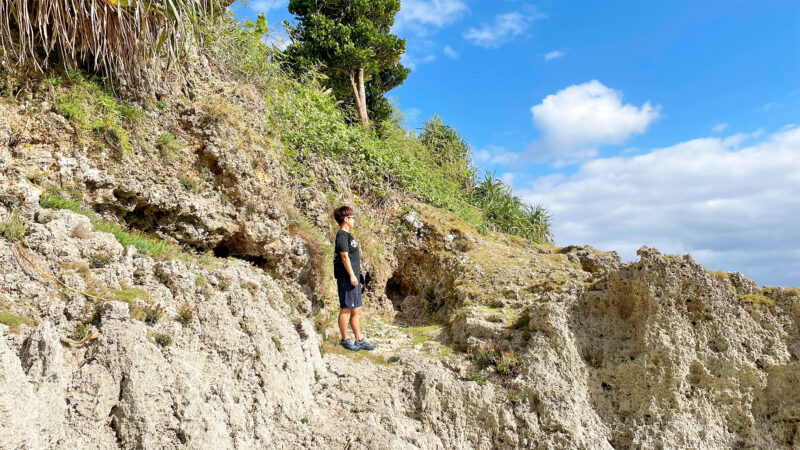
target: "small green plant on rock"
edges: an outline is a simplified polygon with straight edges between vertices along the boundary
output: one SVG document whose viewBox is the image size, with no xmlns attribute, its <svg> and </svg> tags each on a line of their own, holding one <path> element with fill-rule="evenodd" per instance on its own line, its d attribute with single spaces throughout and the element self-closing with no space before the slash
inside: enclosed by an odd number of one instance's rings
<svg viewBox="0 0 800 450">
<path fill-rule="evenodd" d="M 76 341 L 79 341 L 86 337 L 88 330 L 88 325 L 84 323 L 76 325 L 71 335 L 71 338 Z"/>
<path fill-rule="evenodd" d="M 91 268 L 103 268 L 109 265 L 111 261 L 111 255 L 104 253 L 99 253 L 91 257 Z"/>
<path fill-rule="evenodd" d="M 173 343 L 173 339 L 172 338 L 169 334 L 164 334 L 163 333 L 155 335 L 154 339 L 155 343 L 164 348 L 169 346 Z"/>
<path fill-rule="evenodd" d="M 388 363 L 392 364 L 393 363 L 397 363 L 399 362 L 401 358 L 397 355 L 394 355 L 388 358 Z"/>
<path fill-rule="evenodd" d="M 280 340 L 277 337 L 273 336 L 271 337 L 272 341 L 278 351 L 282 351 L 282 344 Z"/>
<path fill-rule="evenodd" d="M 192 322 L 194 318 L 194 313 L 191 307 L 188 303 L 184 303 L 180 308 L 178 314 L 174 319 L 181 324 L 184 328 L 191 327 Z"/>
<path fill-rule="evenodd" d="M 0 235 L 11 241 L 21 240 L 24 236 L 26 232 L 26 229 L 18 212 L 14 211 L 8 220 L 0 223 Z"/>
<path fill-rule="evenodd" d="M 486 381 L 486 380 L 480 373 L 476 372 L 472 374 L 467 378 L 471 381 L 476 381 L 479 385 L 483 386 Z"/>
<path fill-rule="evenodd" d="M 144 322 L 151 325 L 158 322 L 163 315 L 165 309 L 159 304 L 152 306 L 144 307 L 145 318 Z"/>
<path fill-rule="evenodd" d="M 183 148 L 183 144 L 170 132 L 165 132 L 159 136 L 159 137 L 156 141 L 155 146 L 159 153 L 163 157 L 169 157 L 176 156 L 178 151 Z"/>
<path fill-rule="evenodd" d="M 179 180 L 181 184 L 187 191 L 192 193 L 199 192 L 200 186 L 198 181 L 192 178 L 185 176 L 179 176 Z"/>
</svg>

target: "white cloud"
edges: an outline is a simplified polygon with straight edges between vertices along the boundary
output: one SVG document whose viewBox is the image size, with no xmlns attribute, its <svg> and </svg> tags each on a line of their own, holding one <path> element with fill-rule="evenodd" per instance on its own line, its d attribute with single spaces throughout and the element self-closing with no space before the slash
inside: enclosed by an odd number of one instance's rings
<svg viewBox="0 0 800 450">
<path fill-rule="evenodd" d="M 527 152 L 532 159 L 541 162 L 552 159 L 577 160 L 595 156 L 600 145 L 608 144 L 620 144 L 625 142 L 631 135 L 643 133 L 651 123 L 659 117 L 660 106 L 652 106 L 648 101 L 640 107 L 622 103 L 622 93 L 605 86 L 596 80 L 582 84 L 570 86 L 554 94 L 549 95 L 539 104 L 531 108 L 534 124 L 542 133 L 542 139 L 530 144 Z"/>
<path fill-rule="evenodd" d="M 448 45 L 445 45 L 443 49 L 443 53 L 449 58 L 454 59 L 458 59 L 459 55 L 453 48 Z"/>
<path fill-rule="evenodd" d="M 712 127 L 711 131 L 714 133 L 721 133 L 730 126 L 726 123 L 719 123 Z"/>
<path fill-rule="evenodd" d="M 428 53 L 421 56 L 409 53 L 406 53 L 401 56 L 401 63 L 405 66 L 414 71 L 419 65 L 431 62 L 436 60 L 436 55 L 432 53 Z"/>
<path fill-rule="evenodd" d="M 552 211 L 555 235 L 560 245 L 587 243 L 605 250 L 618 250 L 624 259 L 635 260 L 635 250 L 642 245 L 656 246 L 664 253 L 691 253 L 708 268 L 742 272 L 762 284 L 779 284 L 800 286 L 800 234 L 796 231 L 800 218 L 800 128 L 790 126 L 748 146 L 738 149 L 743 137 L 752 139 L 754 135 L 696 139 L 640 155 L 598 159 L 582 164 L 573 175 L 556 175 L 540 178 L 518 193 L 529 203 L 542 203 Z"/>
<path fill-rule="evenodd" d="M 471 41 L 476 45 L 487 48 L 496 48 L 512 40 L 516 37 L 526 32 L 533 21 L 547 17 L 534 8 L 529 8 L 524 12 L 513 12 L 497 15 L 492 24 L 484 24 L 477 28 L 473 27 L 467 30 L 464 34 L 464 38 Z"/>
<path fill-rule="evenodd" d="M 518 153 L 512 152 L 503 147 L 490 145 L 476 152 L 473 152 L 472 157 L 473 162 L 477 163 L 493 165 L 497 164 L 502 165 L 510 165 L 519 159 L 520 154 Z"/>
<path fill-rule="evenodd" d="M 549 61 L 555 59 L 562 58 L 565 54 L 566 53 L 556 50 L 555 50 L 545 54 L 544 57 L 545 61 Z"/>
<path fill-rule="evenodd" d="M 432 29 L 441 28 L 451 24 L 462 18 L 469 10 L 466 4 L 463 0 L 403 0 L 401 3 L 401 8 L 396 16 L 393 28 L 393 32 L 409 30 L 418 34 L 426 34 Z"/>
</svg>

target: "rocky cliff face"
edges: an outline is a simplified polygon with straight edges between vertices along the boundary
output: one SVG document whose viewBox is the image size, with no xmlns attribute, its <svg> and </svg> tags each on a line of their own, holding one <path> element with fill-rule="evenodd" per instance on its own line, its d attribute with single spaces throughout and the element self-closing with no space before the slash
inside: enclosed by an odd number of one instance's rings
<svg viewBox="0 0 800 450">
<path fill-rule="evenodd" d="M 709 273 L 689 256 L 677 257 L 642 247 L 639 262 L 622 263 L 616 255 L 584 247 L 535 246 L 503 235 L 482 235 L 452 215 L 397 193 L 378 201 L 360 197 L 347 185 L 347 169 L 321 157 L 312 165 L 313 183 L 297 183 L 282 165 L 278 140 L 266 139 L 263 101 L 246 88 L 224 80 L 199 77 L 186 97 L 162 95 L 163 108 L 146 108 L 129 150 L 79 136 L 71 123 L 51 108 L 58 90 L 29 88 L 15 102 L 0 103 L 0 217 L 5 237 L 0 240 L 0 311 L 5 325 L 0 326 L 0 441 L 5 448 L 672 448 L 790 448 L 800 446 L 800 291 L 780 288 L 761 290 L 739 274 Z M 338 345 L 330 280 L 325 277 L 332 229 L 329 212 L 342 201 L 356 204 L 365 266 L 371 275 L 366 300 L 365 334 L 380 346 L 373 354 L 345 353 Z M 175 248 L 166 254 L 132 244 L 99 223 L 144 231 Z M 168 131 L 185 145 L 171 149 L 155 142 Z M 72 203 L 42 202 L 42 195 L 70 199 Z"/>
</svg>

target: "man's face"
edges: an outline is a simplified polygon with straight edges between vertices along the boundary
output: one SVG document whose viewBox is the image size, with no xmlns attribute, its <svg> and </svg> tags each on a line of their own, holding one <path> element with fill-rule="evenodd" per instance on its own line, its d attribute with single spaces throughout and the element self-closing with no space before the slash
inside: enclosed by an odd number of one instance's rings
<svg viewBox="0 0 800 450">
<path fill-rule="evenodd" d="M 355 219 L 354 215 L 348 215 L 350 216 L 346 216 L 345 219 L 349 226 L 352 227 L 354 226 L 354 219 Z"/>
</svg>

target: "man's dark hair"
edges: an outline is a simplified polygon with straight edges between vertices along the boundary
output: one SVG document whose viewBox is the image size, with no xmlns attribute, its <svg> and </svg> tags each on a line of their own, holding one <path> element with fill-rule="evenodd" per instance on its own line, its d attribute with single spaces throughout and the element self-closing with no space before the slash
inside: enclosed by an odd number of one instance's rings
<svg viewBox="0 0 800 450">
<path fill-rule="evenodd" d="M 337 223 L 340 225 L 344 222 L 345 217 L 353 215 L 353 209 L 348 206 L 341 206 L 334 211 L 334 217 Z"/>
</svg>

